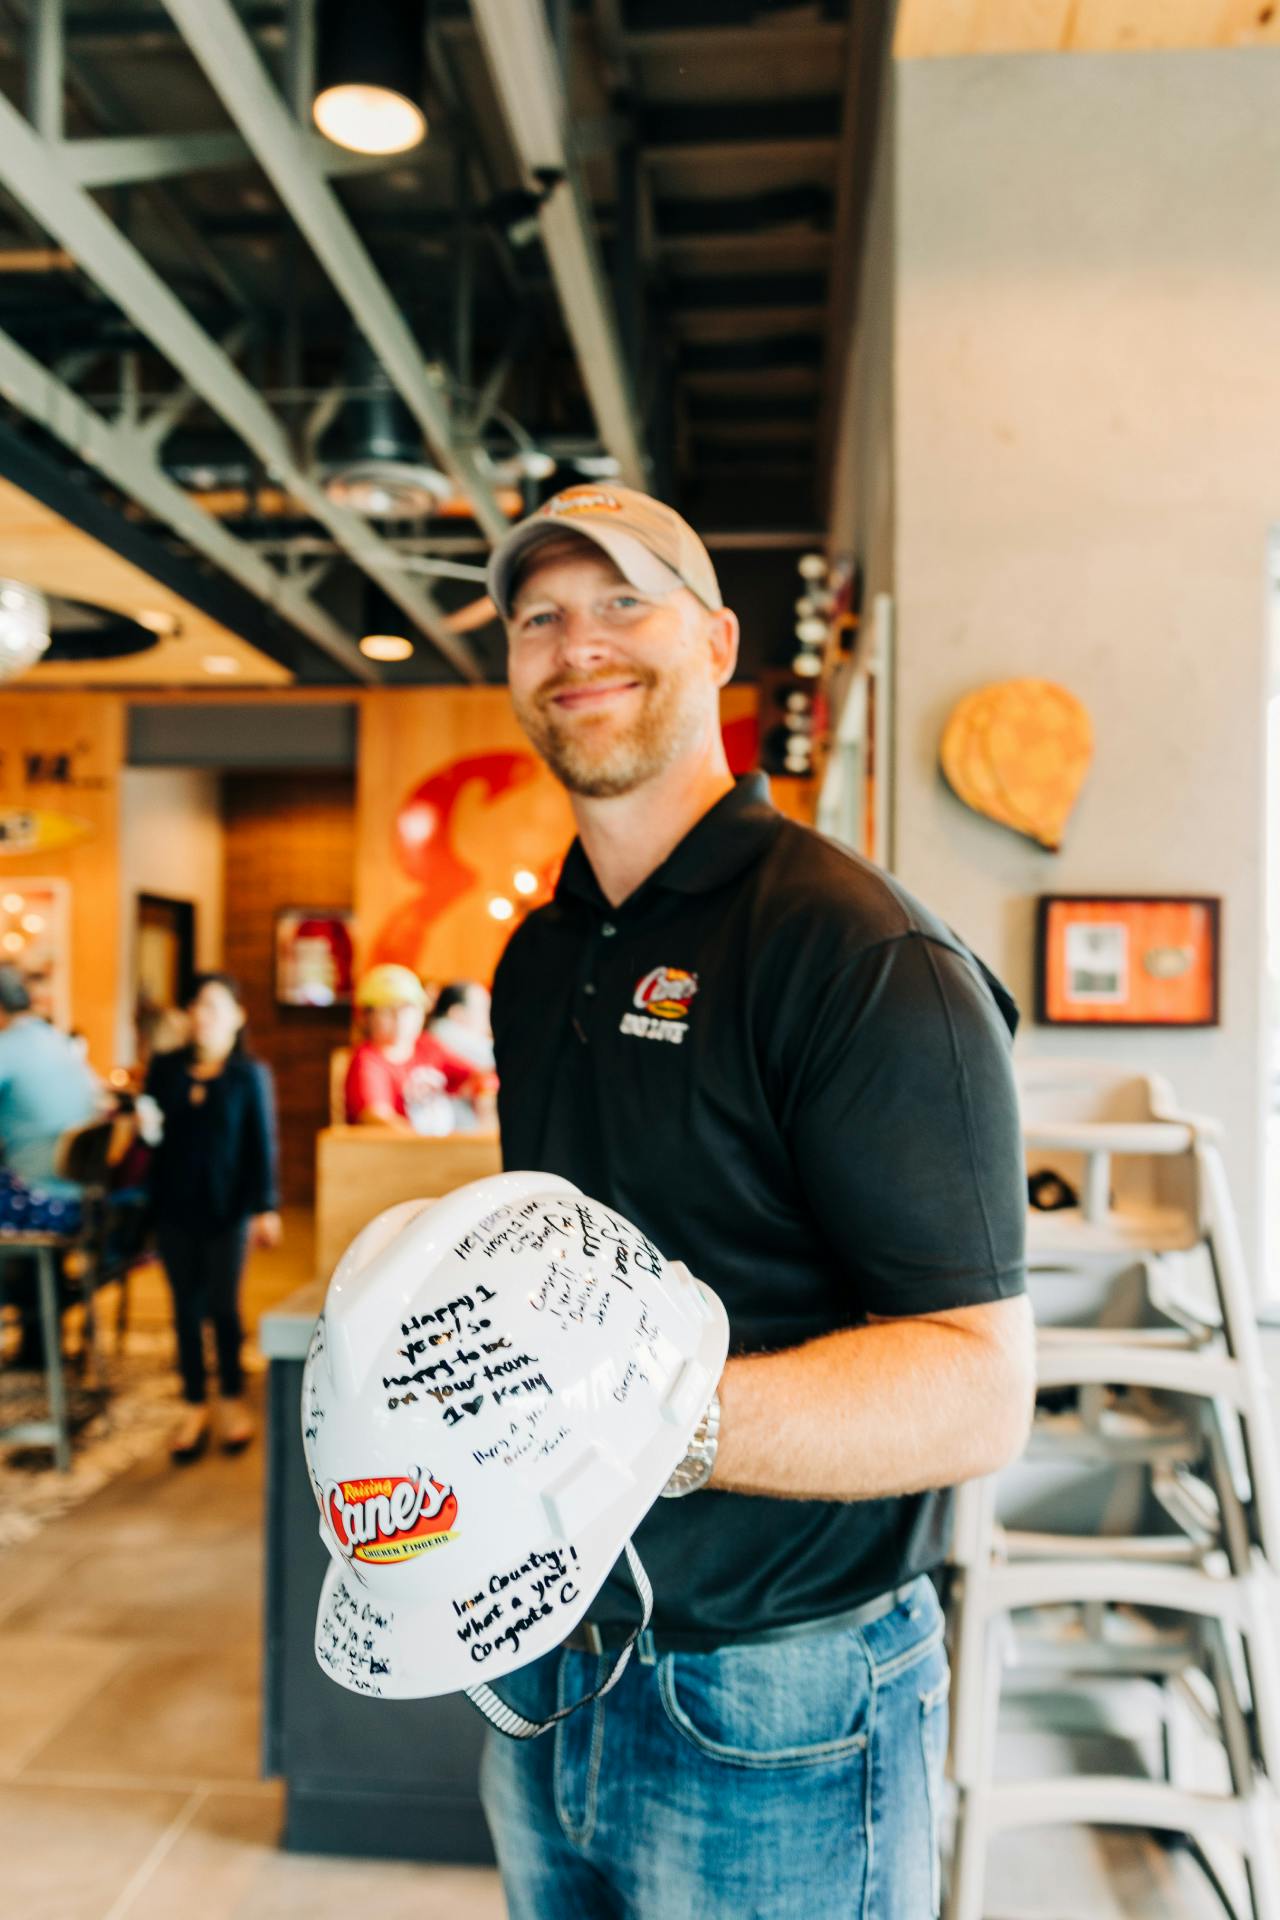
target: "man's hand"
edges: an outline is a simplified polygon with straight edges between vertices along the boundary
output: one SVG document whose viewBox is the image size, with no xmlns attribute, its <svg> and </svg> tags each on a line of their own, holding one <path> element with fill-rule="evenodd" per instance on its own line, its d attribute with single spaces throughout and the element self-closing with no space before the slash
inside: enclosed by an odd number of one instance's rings
<svg viewBox="0 0 1280 1920">
<path fill-rule="evenodd" d="M 866 1326 L 840 1331 L 788 1351 L 731 1358 L 719 1385 L 722 1419 L 712 1488 L 783 1497 L 848 1501 L 891 1497 L 950 1485 L 994 1472 L 1021 1453 L 1029 1431 L 1035 1388 L 1034 1326 L 1029 1301 L 1021 1297 L 903 1319 L 872 1319 Z"/>
</svg>

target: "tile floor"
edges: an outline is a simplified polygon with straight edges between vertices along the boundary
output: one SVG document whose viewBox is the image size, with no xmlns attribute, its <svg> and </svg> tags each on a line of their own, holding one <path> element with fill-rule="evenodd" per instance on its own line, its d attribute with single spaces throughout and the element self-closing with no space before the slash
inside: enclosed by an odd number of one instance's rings
<svg viewBox="0 0 1280 1920">
<path fill-rule="evenodd" d="M 487 1871 L 287 1855 L 280 1852 L 281 1788 L 258 1777 L 261 1448 L 233 1460 L 214 1453 L 186 1471 L 174 1470 L 163 1453 L 143 1462 L 25 1545 L 0 1552 L 0 1920 L 329 1920 L 373 1910 L 383 1920 L 501 1920 L 506 1911 L 496 1876 Z M 1129 1835 L 1056 1829 L 1008 1836 L 992 1856 L 987 1909 L 990 1920 L 1206 1920 L 1222 1912 L 1185 1856 Z M 310 1276 L 309 1224 L 298 1216 L 280 1253 L 255 1257 L 245 1289 L 248 1321 Z M 1009 1769 L 1039 1770 L 1051 1757 L 1049 1737 L 1031 1730 L 1011 1735 L 1002 1757 Z M 135 1280 L 134 1317 L 164 1324 L 165 1300 L 154 1278 Z"/>
</svg>

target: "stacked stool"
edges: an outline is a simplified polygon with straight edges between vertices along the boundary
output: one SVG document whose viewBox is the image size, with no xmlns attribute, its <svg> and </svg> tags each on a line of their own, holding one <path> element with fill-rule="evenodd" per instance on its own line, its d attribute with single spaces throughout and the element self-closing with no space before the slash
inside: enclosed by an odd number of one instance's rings
<svg viewBox="0 0 1280 1920">
<path fill-rule="evenodd" d="M 1168 1083 L 1155 1076 L 1057 1061 L 1021 1063 L 1019 1088 L 1030 1173 L 1049 1167 L 1063 1180 L 1065 1206 L 1029 1215 L 1028 1262 L 1033 1298 L 1050 1279 L 1059 1303 L 1077 1286 L 1085 1325 L 1041 1326 L 1037 1340 L 1039 1402 L 1030 1455 L 1140 1470 L 1146 1498 L 1110 1512 L 1103 1532 L 1016 1531 L 998 1525 L 994 1478 L 961 1488 L 954 1550 L 952 1772 L 958 1795 L 946 1920 L 981 1920 L 986 1855 L 991 1836 L 1009 1828 L 1070 1823 L 1146 1828 L 1187 1834 L 1216 1880 L 1215 1858 L 1225 1844 L 1244 1861 L 1253 1920 L 1280 1920 L 1276 1782 L 1280 1780 L 1280 1659 L 1276 1571 L 1280 1566 L 1280 1461 L 1248 1276 L 1214 1124 L 1179 1111 Z M 1212 1794 L 1179 1778 L 1178 1749 L 1166 1737 L 1164 1778 L 1082 1775 L 996 1783 L 994 1757 L 1002 1678 L 1010 1661 L 1072 1674 L 1137 1675 L 1160 1681 L 1221 1744 L 1230 1791 Z M 1135 1285 L 1119 1325 L 1090 1312 L 1100 1281 L 1119 1272 Z M 1068 1610 L 1070 1634 L 1051 1630 Z"/>
</svg>

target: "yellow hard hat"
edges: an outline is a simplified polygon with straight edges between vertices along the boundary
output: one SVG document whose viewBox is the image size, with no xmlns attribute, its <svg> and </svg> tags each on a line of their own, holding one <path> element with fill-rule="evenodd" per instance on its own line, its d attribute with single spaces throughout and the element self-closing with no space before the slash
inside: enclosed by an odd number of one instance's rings
<svg viewBox="0 0 1280 1920">
<path fill-rule="evenodd" d="M 360 979 L 356 993 L 356 1004 L 361 1007 L 392 1007 L 405 1005 L 426 1008 L 427 996 L 421 981 L 411 969 L 400 964 L 384 963 L 374 967 Z"/>
</svg>

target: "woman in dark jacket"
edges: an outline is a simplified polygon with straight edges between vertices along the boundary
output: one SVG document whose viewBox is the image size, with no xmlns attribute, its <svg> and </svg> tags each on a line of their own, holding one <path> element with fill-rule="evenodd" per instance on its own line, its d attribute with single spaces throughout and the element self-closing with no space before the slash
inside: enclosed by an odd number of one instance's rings
<svg viewBox="0 0 1280 1920">
<path fill-rule="evenodd" d="M 220 1436 L 226 1451 L 241 1451 L 252 1438 L 253 1427 L 243 1399 L 239 1286 L 249 1244 L 274 1247 L 280 1240 L 274 1100 L 269 1069 L 249 1055 L 243 1044 L 245 1013 L 236 981 L 224 973 L 199 975 L 190 1003 L 191 1044 L 152 1059 L 145 1089 L 160 1109 L 164 1127 L 150 1165 L 148 1182 L 157 1246 L 172 1291 L 186 1411 L 171 1443 L 172 1458 L 184 1463 L 202 1453 L 208 1437 L 204 1343 L 204 1321 L 214 1325 L 222 1401 Z"/>
</svg>

